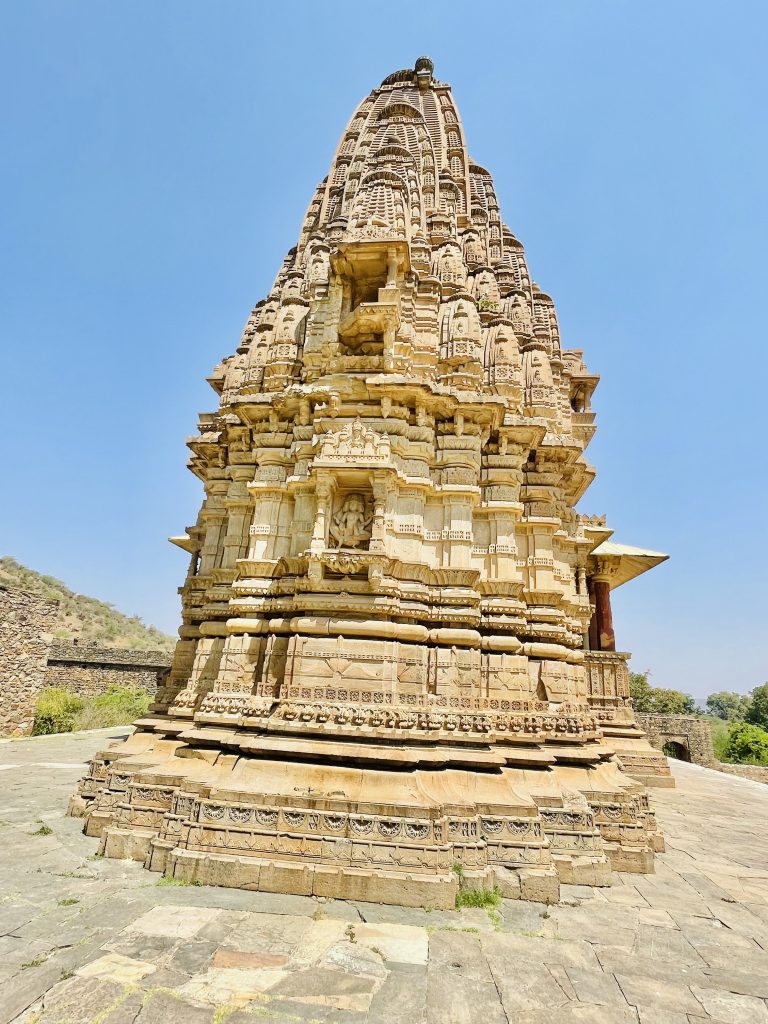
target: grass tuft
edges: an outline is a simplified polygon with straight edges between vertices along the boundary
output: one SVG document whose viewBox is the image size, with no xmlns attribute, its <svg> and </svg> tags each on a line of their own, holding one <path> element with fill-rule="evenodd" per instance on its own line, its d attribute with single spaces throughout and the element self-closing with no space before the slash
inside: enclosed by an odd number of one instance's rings
<svg viewBox="0 0 768 1024">
<path fill-rule="evenodd" d="M 429 934 L 436 932 L 459 932 L 475 934 L 479 934 L 480 930 L 476 927 L 461 927 L 450 925 L 429 925 L 426 930 Z"/>
<path fill-rule="evenodd" d="M 488 889 L 484 888 L 478 889 L 474 889 L 460 888 L 456 895 L 456 899 L 455 903 L 457 910 L 466 907 L 486 909 L 495 909 L 499 904 L 501 900 L 501 893 L 498 888 Z"/>
<path fill-rule="evenodd" d="M 21 964 L 21 971 L 25 970 L 39 966 L 46 962 L 47 956 L 42 956 L 34 959 L 28 962 Z"/>
</svg>

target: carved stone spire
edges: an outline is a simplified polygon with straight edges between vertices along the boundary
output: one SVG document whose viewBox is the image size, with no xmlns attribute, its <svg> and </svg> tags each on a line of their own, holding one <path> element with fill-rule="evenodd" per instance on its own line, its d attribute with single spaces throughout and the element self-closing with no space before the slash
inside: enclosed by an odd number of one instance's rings
<svg viewBox="0 0 768 1024">
<path fill-rule="evenodd" d="M 483 885 L 555 899 L 559 880 L 608 883 L 611 866 L 650 870 L 655 829 L 640 785 L 620 772 L 588 691 L 584 647 L 592 610 L 586 580 L 588 557 L 601 538 L 580 530 L 574 508 L 594 474 L 582 454 L 593 432 L 589 400 L 596 383 L 577 352 L 562 352 L 553 301 L 531 283 L 522 246 L 502 221 L 491 174 L 471 159 L 450 86 L 434 78 L 432 61 L 421 56 L 414 68 L 389 75 L 356 109 L 270 293 L 250 314 L 238 349 L 209 378 L 222 400 L 188 445 L 206 494 L 196 526 L 176 542 L 197 556 L 183 588 L 183 623 L 169 684 L 120 755 L 118 772 L 96 769 L 81 791 L 92 829 L 104 828 L 106 854 L 146 853 L 148 867 L 205 881 L 435 906 L 453 905 L 457 861 Z M 639 736 L 624 695 L 614 696 L 625 736 Z M 161 779 L 157 811 L 144 811 L 144 783 Z M 131 779 L 115 813 L 117 777 Z"/>
</svg>

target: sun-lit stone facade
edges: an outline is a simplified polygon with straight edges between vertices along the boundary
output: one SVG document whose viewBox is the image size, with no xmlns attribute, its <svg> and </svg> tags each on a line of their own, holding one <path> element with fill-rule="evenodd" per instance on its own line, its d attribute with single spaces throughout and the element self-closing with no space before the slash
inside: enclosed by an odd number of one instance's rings
<svg viewBox="0 0 768 1024">
<path fill-rule="evenodd" d="M 459 882 L 537 899 L 556 899 L 559 880 L 607 884 L 611 867 L 648 872 L 659 841 L 643 787 L 623 773 L 601 726 L 617 706 L 590 700 L 585 658 L 595 608 L 593 649 L 613 650 L 608 581 L 593 553 L 611 530 L 574 510 L 595 474 L 583 454 L 596 428 L 589 401 L 597 382 L 578 350 L 562 349 L 554 304 L 530 278 L 523 247 L 502 220 L 491 174 L 471 159 L 450 87 L 434 78 L 431 61 L 420 57 L 415 68 L 388 76 L 356 109 L 271 291 L 252 311 L 235 354 L 220 362 L 209 379 L 222 401 L 188 444 L 206 495 L 197 523 L 175 541 L 192 556 L 183 595 L 183 623 L 168 686 L 129 744 L 96 760 L 75 804 L 108 855 L 140 857 L 148 867 L 207 882 L 404 903 L 452 905 Z M 622 696 L 623 736 L 640 737 Z"/>
</svg>

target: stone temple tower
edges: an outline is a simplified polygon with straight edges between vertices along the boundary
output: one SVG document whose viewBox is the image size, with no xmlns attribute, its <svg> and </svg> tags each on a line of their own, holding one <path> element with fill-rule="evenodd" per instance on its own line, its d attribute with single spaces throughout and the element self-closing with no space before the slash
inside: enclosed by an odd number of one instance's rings
<svg viewBox="0 0 768 1024">
<path fill-rule="evenodd" d="M 616 745 L 646 750 L 624 694 L 592 699 L 586 663 L 589 645 L 612 649 L 608 573 L 594 573 L 595 551 L 611 531 L 574 510 L 595 474 L 583 455 L 594 431 L 590 397 L 597 382 L 577 350 L 562 349 L 553 300 L 531 280 L 522 246 L 502 220 L 491 174 L 471 159 L 450 86 L 435 79 L 431 60 L 421 57 L 413 69 L 392 74 L 357 107 L 269 295 L 254 306 L 235 354 L 221 361 L 209 379 L 221 402 L 190 442 L 192 469 L 206 489 L 197 523 L 173 541 L 190 553 L 179 642 L 167 684 L 130 741 L 97 757 L 72 804 L 107 855 L 138 857 L 150 868 L 203 883 L 451 907 L 459 882 L 530 899 L 556 900 L 559 881 L 609 884 L 612 868 L 648 872 L 660 843 L 643 785 L 622 771 Z M 602 561 L 617 566 L 626 550 L 614 545 Z"/>
</svg>

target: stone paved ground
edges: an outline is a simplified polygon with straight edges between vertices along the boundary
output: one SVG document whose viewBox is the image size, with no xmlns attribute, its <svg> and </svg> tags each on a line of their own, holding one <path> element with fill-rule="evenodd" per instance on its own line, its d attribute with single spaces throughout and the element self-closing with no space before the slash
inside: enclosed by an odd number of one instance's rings
<svg viewBox="0 0 768 1024">
<path fill-rule="evenodd" d="M 655 802 L 668 845 L 654 876 L 617 876 L 614 888 L 566 887 L 559 907 L 504 901 L 495 920 L 484 911 L 434 912 L 199 887 L 164 885 L 136 864 L 95 859 L 96 841 L 80 835 L 81 822 L 64 817 L 66 802 L 88 758 L 116 731 L 0 742 L 0 987 L 0 1020 L 42 1024 L 290 1024 L 331 1021 L 337 1024 L 694 1024 L 707 1020 L 739 1024 L 768 1024 L 768 786 L 676 762 L 677 790 L 656 792 Z"/>
</svg>

